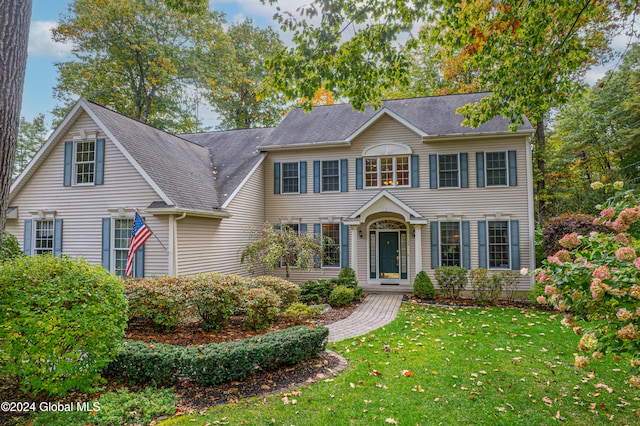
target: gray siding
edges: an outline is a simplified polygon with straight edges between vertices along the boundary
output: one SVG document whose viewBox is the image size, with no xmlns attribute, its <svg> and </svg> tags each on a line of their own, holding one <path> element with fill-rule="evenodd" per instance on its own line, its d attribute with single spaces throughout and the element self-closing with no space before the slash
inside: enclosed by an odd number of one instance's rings
<svg viewBox="0 0 640 426">
<path fill-rule="evenodd" d="M 111 216 L 109 209 L 115 209 L 119 207 L 134 207 L 140 209 L 149 226 L 159 239 L 168 247 L 168 218 L 144 215 L 143 208 L 160 198 L 133 166 L 99 128 L 86 113 L 82 114 L 70 128 L 69 133 L 83 129 L 89 132 L 98 130 L 98 138 L 105 138 L 105 158 L 104 185 L 63 187 L 64 141 L 73 139 L 69 134 L 63 135 L 56 143 L 49 155 L 11 202 L 12 206 L 18 207 L 19 219 L 7 221 L 7 230 L 16 236 L 23 246 L 23 221 L 34 218 L 30 212 L 40 210 L 51 210 L 56 212 L 55 217 L 63 220 L 63 237 L 62 252 L 74 257 L 81 256 L 93 263 L 101 264 L 102 218 Z M 153 236 L 145 245 L 145 275 L 162 275 L 168 272 L 168 255 Z"/>
</svg>

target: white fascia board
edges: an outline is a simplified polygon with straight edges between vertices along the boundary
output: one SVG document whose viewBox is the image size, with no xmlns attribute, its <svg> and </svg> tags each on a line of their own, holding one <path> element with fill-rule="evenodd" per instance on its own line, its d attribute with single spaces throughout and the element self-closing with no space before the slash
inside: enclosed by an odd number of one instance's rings
<svg viewBox="0 0 640 426">
<path fill-rule="evenodd" d="M 211 211 L 195 210 L 180 208 L 165 207 L 161 208 L 148 208 L 144 209 L 144 212 L 156 215 L 165 215 L 186 214 L 187 216 L 198 217 L 213 218 L 218 219 L 222 219 L 231 217 L 229 213 L 224 211 Z"/>
<path fill-rule="evenodd" d="M 358 136 L 365 131 L 385 115 L 387 115 L 399 122 L 423 138 L 428 136 L 425 132 L 415 126 L 397 114 L 383 107 L 371 118 L 366 122 L 346 139 L 349 143 Z"/>
<path fill-rule="evenodd" d="M 28 176 L 39 167 L 42 161 L 47 157 L 58 141 L 58 138 L 64 133 L 71 122 L 75 119 L 79 109 L 83 106 L 82 104 L 83 100 L 80 100 L 67 115 L 59 126 L 54 131 L 21 173 L 16 179 L 10 188 L 9 203 L 13 200 L 17 194 L 17 190 L 23 186 Z"/>
<path fill-rule="evenodd" d="M 356 219 L 364 212 L 382 198 L 386 198 L 398 206 L 409 214 L 409 216 L 412 216 L 419 220 L 423 216 L 390 193 L 386 190 L 382 190 L 382 191 L 372 198 L 359 209 L 357 211 L 350 215 L 348 219 Z"/>
<path fill-rule="evenodd" d="M 298 144 L 282 145 L 263 146 L 259 146 L 256 148 L 260 151 L 268 152 L 271 151 L 279 151 L 295 149 L 307 149 L 318 148 L 341 147 L 350 146 L 350 142 L 346 141 L 327 141 L 323 142 L 303 143 Z"/>
<path fill-rule="evenodd" d="M 520 136 L 530 136 L 536 133 L 532 130 L 519 130 L 514 132 L 509 131 L 493 132 L 471 133 L 461 133 L 441 135 L 431 135 L 423 136 L 423 142 L 433 142 L 455 140 L 474 138 L 477 139 L 482 139 L 499 137 Z"/>
<path fill-rule="evenodd" d="M 90 108 L 85 105 L 86 101 L 81 100 L 82 105 L 89 116 L 98 124 L 101 129 L 134 167 L 147 182 L 156 192 L 166 204 L 171 205 L 175 204 L 165 193 L 159 186 L 147 173 L 142 167 L 124 147 L 111 132 L 93 112 Z"/>
<path fill-rule="evenodd" d="M 264 152 L 259 160 L 249 172 L 242 181 L 236 188 L 223 204 L 221 208 L 225 210 L 235 197 L 241 190 L 246 184 L 253 175 L 257 169 L 261 166 L 267 156 Z"/>
</svg>

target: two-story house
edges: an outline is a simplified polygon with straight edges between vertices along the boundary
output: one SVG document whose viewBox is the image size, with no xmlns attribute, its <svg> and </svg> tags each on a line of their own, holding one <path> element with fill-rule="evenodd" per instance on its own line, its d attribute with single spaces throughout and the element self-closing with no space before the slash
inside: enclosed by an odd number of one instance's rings
<svg viewBox="0 0 640 426">
<path fill-rule="evenodd" d="M 343 266 L 355 268 L 360 284 L 370 291 L 381 290 L 410 291 L 414 275 L 422 269 L 431 275 L 437 266 L 447 265 L 498 270 L 533 268 L 533 207 L 531 145 L 532 127 L 527 120 L 515 133 L 508 130 L 509 121 L 498 117 L 475 129 L 460 126 L 463 118 L 455 113 L 458 107 L 482 99 L 483 93 L 385 101 L 380 109 L 357 112 L 348 104 L 317 107 L 309 114 L 295 108 L 274 128 L 171 135 L 84 100 L 79 102 L 12 186 L 7 230 L 17 236 L 28 255 L 48 252 L 82 256 L 121 275 L 126 261 L 131 222 L 135 209 L 141 213 L 157 238 L 150 239 L 136 259 L 134 270 L 137 276 L 190 274 L 209 271 L 246 273 L 246 266 L 240 263 L 240 252 L 249 241 L 251 228 L 258 229 L 266 222 L 290 226 L 299 232 L 329 236 L 332 242 L 325 250 L 329 260 L 308 269 L 293 270 L 293 282 L 336 276 Z M 523 277 L 519 287 L 529 289 L 531 280 Z"/>
</svg>

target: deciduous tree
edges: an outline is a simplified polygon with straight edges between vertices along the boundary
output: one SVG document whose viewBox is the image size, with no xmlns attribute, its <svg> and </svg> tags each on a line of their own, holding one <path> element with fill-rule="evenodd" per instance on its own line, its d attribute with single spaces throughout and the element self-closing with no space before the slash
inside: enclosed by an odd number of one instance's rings
<svg viewBox="0 0 640 426">
<path fill-rule="evenodd" d="M 20 119 L 18 139 L 15 157 L 13 178 L 15 179 L 25 168 L 29 162 L 44 143 L 46 138 L 47 128 L 45 124 L 45 118 L 44 114 L 39 114 L 31 122 L 22 117 Z"/>
</svg>

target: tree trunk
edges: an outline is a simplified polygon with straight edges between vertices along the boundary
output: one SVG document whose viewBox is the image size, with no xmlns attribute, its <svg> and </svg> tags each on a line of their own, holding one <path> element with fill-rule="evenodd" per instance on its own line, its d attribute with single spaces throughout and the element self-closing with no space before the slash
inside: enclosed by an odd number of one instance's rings
<svg viewBox="0 0 640 426">
<path fill-rule="evenodd" d="M 28 38 L 32 5 L 31 0 L 1 0 L 0 5 L 0 57 L 0 248 L 2 243 L 1 238 L 6 222 L 6 215 L 17 142 L 27 55 Z"/>
<path fill-rule="evenodd" d="M 535 192 L 534 196 L 537 201 L 537 221 L 541 226 L 545 219 L 546 209 L 546 163 L 545 159 L 546 143 L 546 139 L 544 127 L 544 120 L 542 117 L 536 125 L 536 138 L 537 160 L 537 167 L 539 175 L 538 175 L 535 186 Z"/>
</svg>

